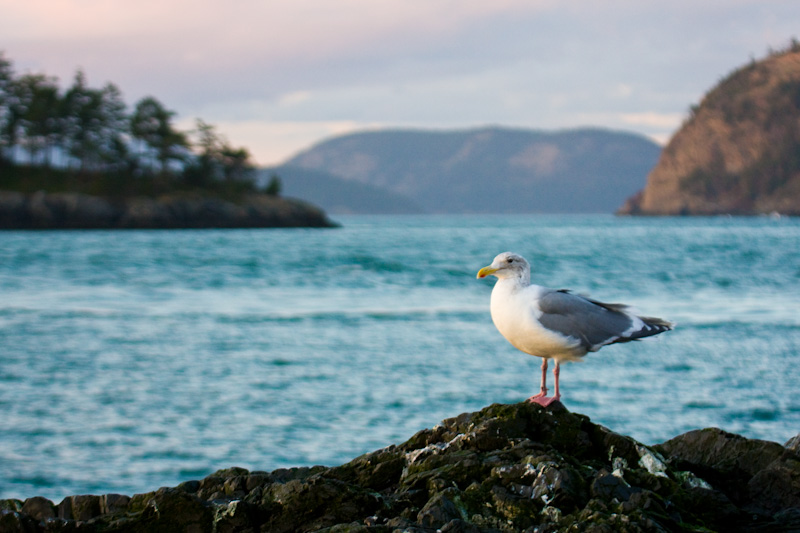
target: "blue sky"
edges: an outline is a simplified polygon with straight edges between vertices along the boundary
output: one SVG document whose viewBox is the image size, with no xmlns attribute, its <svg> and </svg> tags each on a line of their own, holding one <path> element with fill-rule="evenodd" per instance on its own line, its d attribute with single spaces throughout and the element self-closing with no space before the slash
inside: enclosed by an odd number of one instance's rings
<svg viewBox="0 0 800 533">
<path fill-rule="evenodd" d="M 92 86 L 115 82 L 130 105 L 150 94 L 178 113 L 178 125 L 189 130 L 197 116 L 214 124 L 236 145 L 248 146 L 259 164 L 275 164 L 328 136 L 365 129 L 403 127 L 443 129 L 498 125 L 550 130 L 586 126 L 636 131 L 664 143 L 679 128 L 691 105 L 732 70 L 800 37 L 800 3 L 796 0 L 571 0 L 138 0 L 0 0 L 0 48 L 14 63 L 17 73 L 42 72 L 59 77 L 62 87 L 68 85 L 78 67 L 85 71 Z"/>
</svg>

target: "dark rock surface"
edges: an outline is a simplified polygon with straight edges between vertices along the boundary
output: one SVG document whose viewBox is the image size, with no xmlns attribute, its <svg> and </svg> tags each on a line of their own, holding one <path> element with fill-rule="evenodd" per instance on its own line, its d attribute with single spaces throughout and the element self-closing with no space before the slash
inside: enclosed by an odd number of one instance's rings
<svg viewBox="0 0 800 533">
<path fill-rule="evenodd" d="M 420 431 L 405 443 L 369 453 L 341 466 L 281 469 L 270 472 L 251 472 L 237 467 L 219 471 L 201 480 L 138 495 L 70 496 L 57 505 L 41 497 L 0 501 L 0 532 L 98 531 L 107 532 L 191 531 L 196 532 L 417 532 L 470 533 L 502 531 L 651 532 L 677 531 L 774 532 L 800 531 L 800 462 L 795 437 L 785 447 L 773 442 L 748 439 L 716 429 L 695 430 L 651 448 L 599 425 L 557 403 L 548 408 L 522 403 L 513 405 L 497 405 L 446 420 L 434 428 Z"/>
<path fill-rule="evenodd" d="M 176 195 L 157 198 L 139 197 L 115 200 L 78 193 L 50 193 L 40 192 L 28 195 L 18 192 L 0 191 L 0 229 L 166 229 L 189 228 L 245 228 L 268 227 L 329 227 L 334 226 L 321 209 L 300 200 L 264 195 L 252 195 L 236 203 L 214 198 L 201 197 L 192 195 Z"/>
</svg>

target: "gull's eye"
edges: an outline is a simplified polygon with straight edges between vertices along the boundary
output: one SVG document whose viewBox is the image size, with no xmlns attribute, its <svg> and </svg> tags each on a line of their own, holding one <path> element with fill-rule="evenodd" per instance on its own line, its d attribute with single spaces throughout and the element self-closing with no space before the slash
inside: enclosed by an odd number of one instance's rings
<svg viewBox="0 0 800 533">
<path fill-rule="evenodd" d="M 508 263 L 513 263 L 514 259 L 511 257 L 510 256 L 507 260 Z"/>
</svg>

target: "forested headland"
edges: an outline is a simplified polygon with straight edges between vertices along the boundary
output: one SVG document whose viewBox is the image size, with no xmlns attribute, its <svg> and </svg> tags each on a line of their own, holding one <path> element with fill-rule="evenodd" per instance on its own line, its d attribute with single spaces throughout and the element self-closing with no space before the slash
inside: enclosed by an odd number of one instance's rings
<svg viewBox="0 0 800 533">
<path fill-rule="evenodd" d="M 129 110 L 119 88 L 110 81 L 100 88 L 91 87 L 83 70 L 77 70 L 69 87 L 61 88 L 56 78 L 43 74 L 16 74 L 11 61 L 0 51 L 0 229 L 130 229 L 324 227 L 335 226 L 319 208 L 301 200 L 279 197 L 282 182 L 274 175 L 263 189 L 256 184 L 255 167 L 247 148 L 232 146 L 212 125 L 198 118 L 192 131 L 181 131 L 173 124 L 176 114 L 153 96 L 143 97 Z"/>
<path fill-rule="evenodd" d="M 181 132 L 174 124 L 176 114 L 153 96 L 144 97 L 129 109 L 119 88 L 111 81 L 99 88 L 90 86 L 83 70 L 77 70 L 69 86 L 61 88 L 57 78 L 41 73 L 16 74 L 12 61 L 0 50 L 0 189 L 29 193 L 37 191 L 58 192 L 76 192 L 107 197 L 154 196 L 188 190 L 232 199 L 256 191 L 253 180 L 254 166 L 247 148 L 233 146 L 210 124 L 198 118 L 194 130 Z M 280 184 L 275 178 L 266 192 L 277 195 Z"/>
<path fill-rule="evenodd" d="M 786 49 L 770 51 L 765 58 L 748 62 L 738 67 L 705 94 L 699 104 L 693 105 L 687 119 L 665 148 L 658 163 L 649 173 L 645 188 L 629 198 L 618 212 L 622 214 L 668 216 L 683 215 L 711 216 L 718 215 L 779 215 L 800 216 L 800 42 L 793 38 Z"/>
</svg>

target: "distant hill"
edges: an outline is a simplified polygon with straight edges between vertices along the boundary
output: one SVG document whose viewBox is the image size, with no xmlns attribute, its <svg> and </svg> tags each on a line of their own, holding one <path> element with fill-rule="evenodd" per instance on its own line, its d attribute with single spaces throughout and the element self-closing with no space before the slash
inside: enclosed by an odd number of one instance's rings
<svg viewBox="0 0 800 533">
<path fill-rule="evenodd" d="M 623 214 L 660 215 L 708 215 L 725 214 L 748 215 L 774 213 L 800 215 L 800 44 L 795 42 L 788 50 L 772 54 L 764 60 L 754 61 L 738 69 L 713 88 L 693 110 L 692 115 L 665 148 L 657 165 L 648 176 L 646 187 L 628 200 L 619 211 Z"/>
<path fill-rule="evenodd" d="M 332 213 L 351 212 L 393 213 L 422 211 L 433 213 L 611 213 L 629 196 L 642 187 L 647 174 L 657 161 L 661 148 L 641 135 L 597 129 L 579 129 L 553 132 L 500 128 L 483 128 L 460 131 L 393 130 L 361 132 L 328 139 L 302 152 L 274 171 L 282 178 L 285 193 L 306 198 Z M 316 172 L 303 174 L 302 170 Z"/>
<path fill-rule="evenodd" d="M 348 180 L 326 172 L 288 165 L 259 169 L 258 181 L 262 186 L 267 184 L 270 178 L 275 175 L 281 179 L 282 193 L 288 196 L 302 198 L 323 208 L 326 212 L 334 214 L 413 214 L 424 213 L 423 209 L 416 204 L 409 198 L 382 188 L 352 180 Z"/>
</svg>

